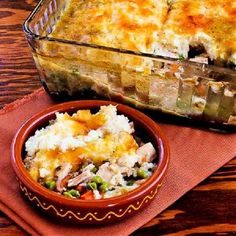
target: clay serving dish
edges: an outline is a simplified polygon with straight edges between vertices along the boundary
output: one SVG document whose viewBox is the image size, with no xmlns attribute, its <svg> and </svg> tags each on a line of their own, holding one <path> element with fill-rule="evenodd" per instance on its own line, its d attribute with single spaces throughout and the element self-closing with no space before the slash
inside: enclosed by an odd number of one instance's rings
<svg viewBox="0 0 236 236">
<path fill-rule="evenodd" d="M 118 221 L 127 217 L 147 206 L 154 198 L 161 186 L 163 177 L 166 172 L 169 160 L 169 147 L 168 142 L 160 127 L 152 120 L 141 112 L 127 106 L 108 101 L 76 101 L 58 104 L 45 110 L 31 118 L 20 128 L 15 137 L 12 144 L 12 164 L 19 183 L 20 190 L 27 199 L 37 208 L 64 221 L 87 224 L 95 224 L 108 223 Z M 26 140 L 38 129 L 47 125 L 49 121 L 55 118 L 55 112 L 65 112 L 72 113 L 80 109 L 94 109 L 98 108 L 102 105 L 108 105 L 110 104 L 117 105 L 118 113 L 123 114 L 135 123 L 135 129 L 147 140 L 151 141 L 158 153 L 156 160 L 157 166 L 152 176 L 147 179 L 141 186 L 134 190 L 123 195 L 106 199 L 96 200 L 83 200 L 68 198 L 49 190 L 33 180 L 27 172 L 22 160 L 24 157 L 24 145 Z"/>
</svg>

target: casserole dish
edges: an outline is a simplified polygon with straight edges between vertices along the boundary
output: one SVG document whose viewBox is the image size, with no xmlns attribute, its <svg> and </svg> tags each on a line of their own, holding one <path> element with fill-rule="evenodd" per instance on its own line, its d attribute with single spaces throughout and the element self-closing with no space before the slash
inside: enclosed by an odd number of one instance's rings
<svg viewBox="0 0 236 236">
<path fill-rule="evenodd" d="M 17 133 L 12 144 L 12 165 L 19 183 L 21 193 L 33 206 L 50 215 L 55 217 L 64 222 L 87 224 L 96 224 L 116 222 L 130 216 L 136 212 L 147 206 L 156 195 L 161 185 L 168 166 L 170 153 L 168 141 L 160 128 L 158 124 L 142 113 L 130 107 L 112 102 L 93 100 L 91 101 L 76 101 L 59 104 L 48 108 L 34 116 L 24 123 Z M 142 140 L 149 140 L 157 151 L 157 156 L 154 161 L 156 163 L 156 167 L 151 176 L 144 181 L 141 185 L 132 191 L 122 194 L 118 196 L 104 199 L 79 199 L 61 195 L 47 187 L 34 180 L 28 171 L 26 165 L 24 165 L 24 160 L 26 153 L 26 142 L 28 138 L 34 134 L 36 130 L 46 126 L 56 117 L 56 112 L 72 114 L 78 110 L 90 109 L 96 111 L 101 106 L 106 106 L 110 104 L 117 106 L 118 113 L 127 116 L 129 120 L 134 122 L 134 126 L 136 131 L 140 132 Z M 55 155 L 52 160 L 59 159 Z M 69 161 L 71 156 L 67 156 L 67 161 Z M 46 161 L 42 163 L 40 164 L 46 164 Z"/>
<path fill-rule="evenodd" d="M 24 31 L 30 46 L 32 50 L 34 59 L 39 73 L 40 79 L 49 94 L 61 97 L 81 97 L 92 98 L 97 96 L 101 96 L 125 102 L 137 107 L 162 112 L 215 124 L 232 127 L 236 125 L 236 77 L 235 64 L 228 62 L 219 64 L 216 59 L 213 65 L 206 64 L 206 60 L 197 63 L 195 58 L 175 57 L 162 56 L 158 53 L 154 54 L 149 52 L 141 52 L 137 50 L 130 50 L 95 44 L 88 42 L 83 39 L 77 41 L 70 39 L 69 40 L 52 33 L 66 10 L 70 1 L 60 0 L 41 0 L 32 13 L 24 23 Z"/>
</svg>

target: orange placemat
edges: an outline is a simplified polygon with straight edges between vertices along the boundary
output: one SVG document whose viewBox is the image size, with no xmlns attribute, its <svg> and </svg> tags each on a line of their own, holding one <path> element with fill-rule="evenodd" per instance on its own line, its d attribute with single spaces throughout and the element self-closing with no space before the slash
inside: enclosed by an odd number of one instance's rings
<svg viewBox="0 0 236 236">
<path fill-rule="evenodd" d="M 163 185 L 153 202 L 146 208 L 130 218 L 115 224 L 91 227 L 79 225 L 75 226 L 60 224 L 55 220 L 41 214 L 24 200 L 19 193 L 18 186 L 10 162 L 10 157 L 11 153 L 10 149 L 12 140 L 17 130 L 23 122 L 31 116 L 54 103 L 42 88 L 31 95 L 26 97 L 11 104 L 0 110 L 0 159 L 1 163 L 0 168 L 0 209 L 4 212 L 18 224 L 28 232 L 34 235 L 40 234 L 47 235 L 55 235 L 59 236 L 74 235 L 127 235 L 134 231 L 140 227 L 177 200 L 184 194 L 227 162 L 236 155 L 236 134 L 221 134 L 189 128 L 160 124 L 170 142 L 171 154 L 170 166 L 167 175 L 163 181 Z"/>
</svg>

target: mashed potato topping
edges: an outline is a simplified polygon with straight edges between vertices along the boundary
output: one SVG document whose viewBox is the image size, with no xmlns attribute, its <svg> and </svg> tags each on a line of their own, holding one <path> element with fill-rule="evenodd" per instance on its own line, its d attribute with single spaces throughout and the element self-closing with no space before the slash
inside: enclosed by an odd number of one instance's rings
<svg viewBox="0 0 236 236">
<path fill-rule="evenodd" d="M 221 60 L 231 62 L 235 64 L 236 40 L 236 4 L 235 0 L 147 0 L 143 1 L 137 0 L 128 1 L 118 0 L 71 0 L 62 16 L 51 34 L 52 37 L 84 42 L 116 48 L 128 49 L 132 50 L 177 58 L 187 58 L 192 47 L 197 49 L 202 48 L 207 55 L 212 60 Z"/>
<path fill-rule="evenodd" d="M 134 134 L 134 125 L 126 116 L 117 114 L 116 106 L 111 105 L 107 106 L 101 106 L 97 113 L 92 114 L 90 110 L 79 110 L 75 113 L 71 115 L 67 113 L 56 113 L 56 119 L 51 121 L 48 126 L 37 131 L 25 142 L 26 157 L 24 161 L 26 167 L 33 179 L 48 188 L 69 197 L 85 199 L 98 199 L 116 196 L 129 191 L 137 187 L 147 178 L 151 175 L 154 169 L 155 165 L 152 161 L 156 156 L 156 152 L 151 143 L 138 143 Z"/>
</svg>

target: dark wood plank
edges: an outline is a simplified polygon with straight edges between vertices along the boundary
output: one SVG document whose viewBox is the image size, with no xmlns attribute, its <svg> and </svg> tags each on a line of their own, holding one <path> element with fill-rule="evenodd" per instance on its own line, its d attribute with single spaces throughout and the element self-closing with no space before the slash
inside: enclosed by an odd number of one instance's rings
<svg viewBox="0 0 236 236">
<path fill-rule="evenodd" d="M 0 107 L 3 107 L 3 105 L 10 102 L 22 97 L 22 96 L 30 93 L 34 90 L 40 87 L 40 84 L 35 66 L 33 62 L 30 50 L 25 39 L 24 34 L 22 30 L 22 26 L 23 22 L 29 14 L 33 9 L 37 1 L 27 0 L 1 0 L 0 3 L 0 72 Z"/>
<path fill-rule="evenodd" d="M 236 235 L 236 159 L 234 159 L 202 183 L 192 190 L 170 207 L 134 233 L 132 234 L 137 236 L 148 235 L 196 235 L 200 234 L 209 235 Z M 40 87 L 40 83 L 38 77 L 32 58 L 31 53 L 28 47 L 22 31 L 22 24 L 24 20 L 36 4 L 37 0 L 1 0 L 0 3 L 0 95 L 0 107 L 17 99 L 22 97 Z M 13 235 L 20 236 L 27 235 L 23 230 L 2 213 L 0 213 L 0 235 Z"/>
</svg>

